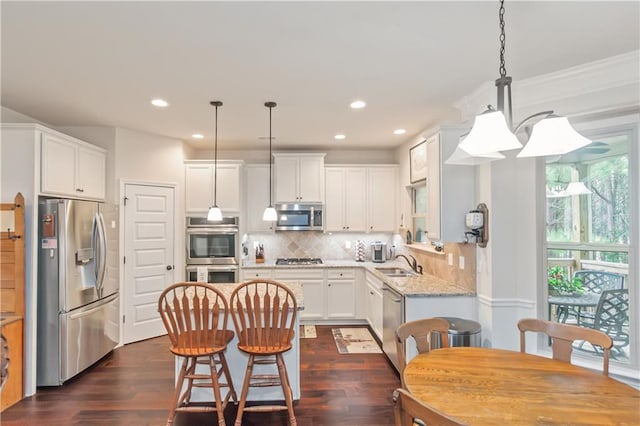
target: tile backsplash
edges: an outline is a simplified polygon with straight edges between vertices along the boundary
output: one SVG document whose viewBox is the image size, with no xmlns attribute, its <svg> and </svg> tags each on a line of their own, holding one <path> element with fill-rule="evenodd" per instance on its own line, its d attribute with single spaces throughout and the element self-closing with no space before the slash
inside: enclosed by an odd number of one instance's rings
<svg viewBox="0 0 640 426">
<path fill-rule="evenodd" d="M 264 234 L 247 234 L 243 240 L 249 249 L 247 260 L 251 261 L 255 260 L 254 242 L 264 245 L 265 257 L 267 262 L 272 262 L 281 257 L 317 257 L 327 260 L 355 260 L 355 243 L 359 240 L 364 241 L 365 245 L 366 261 L 371 259 L 370 243 L 378 241 L 385 242 L 389 248 L 393 243 L 393 235 L 384 233 L 358 234 L 354 233 L 344 234 L 332 234 L 309 231 L 297 231 L 293 232 L 280 232 Z"/>
<path fill-rule="evenodd" d="M 450 282 L 456 283 L 470 290 L 476 291 L 476 244 L 468 244 L 446 243 L 444 247 L 444 254 L 427 252 L 419 250 L 403 245 L 403 239 L 397 234 L 382 233 L 378 234 L 369 234 L 343 233 L 333 234 L 309 231 L 298 231 L 296 232 L 282 232 L 259 234 L 248 234 L 244 236 L 243 242 L 248 248 L 248 254 L 244 259 L 251 262 L 255 261 L 255 254 L 254 243 L 263 245 L 264 249 L 266 262 L 275 262 L 276 258 L 287 257 L 317 257 L 327 260 L 355 260 L 355 251 L 356 241 L 360 240 L 365 243 L 365 256 L 367 261 L 371 261 L 371 253 L 370 244 L 377 241 L 386 242 L 389 249 L 394 245 L 396 254 L 412 255 L 423 268 L 424 274 L 436 276 Z M 464 257 L 464 269 L 460 269 L 460 256 Z M 453 265 L 448 264 L 449 253 L 453 258 Z"/>
</svg>

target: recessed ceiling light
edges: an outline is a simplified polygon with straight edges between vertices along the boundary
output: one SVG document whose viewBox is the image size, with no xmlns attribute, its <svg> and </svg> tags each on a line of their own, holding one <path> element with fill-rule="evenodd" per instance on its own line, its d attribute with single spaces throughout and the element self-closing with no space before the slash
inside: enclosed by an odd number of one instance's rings
<svg viewBox="0 0 640 426">
<path fill-rule="evenodd" d="M 205 137 L 201 134 L 195 133 L 197 134 L 192 134 L 192 138 L 195 139 L 202 139 Z"/>
<path fill-rule="evenodd" d="M 406 133 L 406 130 L 404 129 L 397 129 L 392 132 L 396 135 L 401 135 Z"/>
<path fill-rule="evenodd" d="M 169 104 L 166 100 L 157 98 L 159 99 L 155 99 L 151 100 L 151 104 L 155 106 L 160 108 L 164 108 L 169 106 Z"/>
<path fill-rule="evenodd" d="M 365 107 L 367 103 L 361 100 L 354 100 L 350 105 L 351 108 L 356 109 L 360 109 Z"/>
<path fill-rule="evenodd" d="M 347 137 L 343 134 L 336 134 L 334 137 L 334 139 L 338 140 L 342 140 L 346 138 Z"/>
</svg>

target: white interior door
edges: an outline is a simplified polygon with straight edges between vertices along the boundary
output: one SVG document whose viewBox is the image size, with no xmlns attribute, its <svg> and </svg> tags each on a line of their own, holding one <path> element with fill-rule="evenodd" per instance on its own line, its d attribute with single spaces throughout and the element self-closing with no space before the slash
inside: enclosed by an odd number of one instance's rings
<svg viewBox="0 0 640 426">
<path fill-rule="evenodd" d="M 124 251 L 125 255 L 124 274 L 124 344 L 129 343 L 165 334 L 166 332 L 157 311 L 157 303 L 160 293 L 168 286 L 174 283 L 174 219 L 175 213 L 174 196 L 174 188 L 170 187 L 130 184 L 125 184 L 126 202 L 124 216 Z"/>
</svg>

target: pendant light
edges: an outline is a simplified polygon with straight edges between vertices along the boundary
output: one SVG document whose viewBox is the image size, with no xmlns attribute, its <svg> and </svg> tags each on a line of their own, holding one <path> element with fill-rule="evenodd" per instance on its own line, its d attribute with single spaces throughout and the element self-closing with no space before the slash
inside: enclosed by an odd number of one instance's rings
<svg viewBox="0 0 640 426">
<path fill-rule="evenodd" d="M 214 195 L 213 206 L 210 207 L 207 217 L 208 221 L 222 221 L 222 214 L 221 210 L 217 205 L 217 154 L 218 138 L 217 134 L 218 112 L 218 108 L 224 104 L 220 101 L 211 101 L 210 104 L 215 107 L 215 122 L 214 145 Z"/>
<path fill-rule="evenodd" d="M 277 213 L 272 203 L 272 109 L 278 105 L 274 102 L 270 101 L 271 102 L 265 102 L 265 107 L 269 108 L 269 203 L 268 207 L 264 210 L 263 217 L 264 221 L 277 221 Z"/>
<path fill-rule="evenodd" d="M 458 147 L 469 155 L 481 157 L 494 156 L 499 151 L 503 151 L 517 149 L 522 147 L 516 136 L 517 132 L 526 124 L 536 118 L 545 117 L 533 126 L 533 130 L 527 144 L 516 157 L 527 157 L 557 155 L 561 155 L 590 144 L 591 141 L 577 133 L 569 123 L 567 118 L 554 115 L 552 111 L 546 111 L 534 114 L 526 118 L 516 127 L 512 128 L 512 109 L 511 88 L 512 78 L 506 75 L 506 70 L 504 57 L 505 47 L 505 41 L 504 0 L 501 0 L 499 12 L 500 36 L 500 78 L 494 81 L 497 88 L 497 110 L 490 106 L 485 112 L 476 117 L 471 132 L 460 143 Z M 504 112 L 505 96 L 505 88 L 508 100 L 508 113 L 506 117 Z"/>
</svg>

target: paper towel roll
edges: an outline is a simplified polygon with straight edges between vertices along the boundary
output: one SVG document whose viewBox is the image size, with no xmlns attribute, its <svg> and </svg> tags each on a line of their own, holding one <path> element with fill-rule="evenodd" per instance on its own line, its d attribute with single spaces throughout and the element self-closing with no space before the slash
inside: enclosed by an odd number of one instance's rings
<svg viewBox="0 0 640 426">
<path fill-rule="evenodd" d="M 206 283 L 208 282 L 208 268 L 206 267 L 197 267 L 197 282 L 201 282 Z"/>
</svg>

